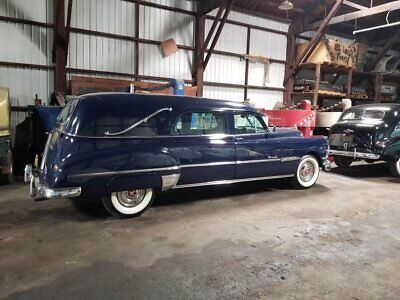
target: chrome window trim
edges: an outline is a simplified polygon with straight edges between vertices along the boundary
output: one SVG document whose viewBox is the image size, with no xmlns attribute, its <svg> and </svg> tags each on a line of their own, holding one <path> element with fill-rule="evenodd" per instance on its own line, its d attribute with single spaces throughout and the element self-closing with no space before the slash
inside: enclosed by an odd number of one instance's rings
<svg viewBox="0 0 400 300">
<path fill-rule="evenodd" d="M 127 128 L 121 131 L 117 132 L 111 133 L 108 131 L 104 132 L 104 135 L 109 136 L 117 136 L 125 133 L 133 129 L 143 123 L 145 123 L 150 119 L 160 113 L 164 111 L 172 111 L 172 107 L 168 107 L 170 108 L 162 108 L 152 113 L 144 118 L 133 124 Z"/>
<path fill-rule="evenodd" d="M 237 183 L 244 182 L 255 181 L 272 179 L 289 178 L 294 176 L 294 174 L 290 174 L 286 175 L 269 176 L 261 177 L 255 177 L 238 179 L 228 180 L 223 180 L 215 181 L 205 182 L 190 184 L 177 185 L 172 189 L 177 189 L 193 187 L 199 187 L 213 185 L 221 185 Z"/>
<path fill-rule="evenodd" d="M 144 136 L 89 136 L 74 134 L 66 132 L 65 131 L 58 128 L 54 128 L 61 133 L 71 137 L 83 138 L 94 139 L 144 139 L 165 138 L 183 138 L 192 137 L 202 138 L 207 137 L 211 139 L 220 139 L 230 137 L 234 137 L 234 135 L 228 134 L 219 134 L 197 135 L 178 135 L 174 136 L 170 135 L 166 135 Z"/>
</svg>

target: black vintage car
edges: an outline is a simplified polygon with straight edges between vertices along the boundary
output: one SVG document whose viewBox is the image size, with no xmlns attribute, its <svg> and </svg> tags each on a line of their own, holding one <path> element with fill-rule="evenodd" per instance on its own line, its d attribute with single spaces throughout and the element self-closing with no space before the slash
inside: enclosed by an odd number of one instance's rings
<svg viewBox="0 0 400 300">
<path fill-rule="evenodd" d="M 400 104 L 371 104 L 365 105 L 355 106 L 343 112 L 338 122 L 331 128 L 329 137 L 330 153 L 334 158 L 335 163 L 340 167 L 349 167 L 354 160 L 359 159 L 363 159 L 368 162 L 373 162 L 379 160 L 387 161 L 391 172 L 395 177 L 400 177 Z"/>
</svg>

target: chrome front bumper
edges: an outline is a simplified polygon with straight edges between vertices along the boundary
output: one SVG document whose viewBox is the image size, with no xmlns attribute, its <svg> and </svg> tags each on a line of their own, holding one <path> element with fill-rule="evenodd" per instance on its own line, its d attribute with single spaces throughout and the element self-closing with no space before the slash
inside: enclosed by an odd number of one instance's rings
<svg viewBox="0 0 400 300">
<path fill-rule="evenodd" d="M 329 155 L 343 156 L 350 157 L 354 158 L 354 159 L 358 158 L 367 159 L 372 159 L 376 160 L 380 158 L 380 155 L 372 153 L 369 153 L 357 152 L 356 148 L 354 151 L 350 151 L 334 150 L 330 149 L 329 151 Z"/>
<path fill-rule="evenodd" d="M 66 197 L 69 198 L 79 197 L 81 194 L 81 187 L 55 188 L 51 188 L 45 185 L 40 182 L 39 176 L 34 174 L 32 165 L 27 165 L 25 168 L 24 181 L 30 183 L 30 196 L 33 197 L 39 196 L 39 198 L 49 199 Z"/>
</svg>

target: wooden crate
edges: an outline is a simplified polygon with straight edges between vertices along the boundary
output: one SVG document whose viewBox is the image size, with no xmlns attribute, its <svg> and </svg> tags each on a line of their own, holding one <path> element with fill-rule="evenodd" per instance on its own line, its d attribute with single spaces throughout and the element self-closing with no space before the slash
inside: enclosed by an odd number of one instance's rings
<svg viewBox="0 0 400 300">
<path fill-rule="evenodd" d="M 356 64 L 358 49 L 358 44 L 347 45 L 338 41 L 330 40 L 325 40 L 320 42 L 310 56 L 308 60 L 302 63 L 328 64 L 337 67 L 342 67 L 353 68 Z M 309 43 L 302 43 L 297 46 L 297 58 L 303 53 Z"/>
</svg>

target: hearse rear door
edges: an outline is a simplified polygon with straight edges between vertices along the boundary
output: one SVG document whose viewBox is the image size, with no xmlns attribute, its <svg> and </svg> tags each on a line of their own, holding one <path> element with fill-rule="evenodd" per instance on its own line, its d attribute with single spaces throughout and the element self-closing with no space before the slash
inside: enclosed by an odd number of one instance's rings
<svg viewBox="0 0 400 300">
<path fill-rule="evenodd" d="M 243 111 L 233 113 L 234 132 L 236 148 L 236 165 L 235 178 L 238 179 L 275 176 L 281 174 L 281 151 L 279 138 L 276 138 L 273 132 L 269 132 L 268 127 L 259 115 L 253 112 Z"/>
<path fill-rule="evenodd" d="M 172 136 L 168 140 L 168 145 L 169 151 L 179 159 L 181 166 L 181 176 L 178 185 L 197 184 L 227 180 L 233 180 L 235 171 L 235 140 L 233 136 L 226 134 L 231 131 L 225 111 L 201 110 L 194 110 L 188 111 L 180 115 L 172 126 Z"/>
</svg>

